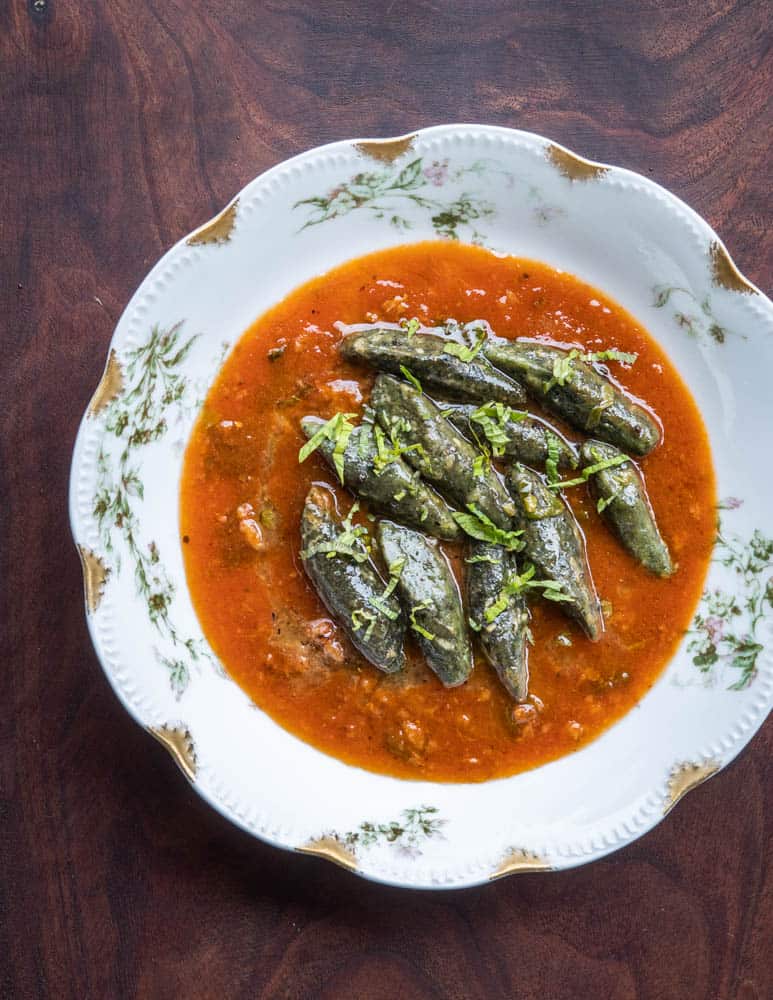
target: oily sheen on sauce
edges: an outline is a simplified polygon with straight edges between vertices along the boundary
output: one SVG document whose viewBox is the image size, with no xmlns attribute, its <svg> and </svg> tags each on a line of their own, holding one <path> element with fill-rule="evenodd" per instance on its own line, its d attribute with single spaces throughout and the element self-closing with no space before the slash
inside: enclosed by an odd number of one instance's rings
<svg viewBox="0 0 773 1000">
<path fill-rule="evenodd" d="M 299 288 L 253 324 L 233 349 L 210 391 L 187 448 L 181 488 L 182 543 L 192 600 L 207 638 L 227 670 L 261 709 L 298 737 L 347 763 L 399 777 L 445 781 L 479 781 L 520 772 L 579 749 L 632 708 L 655 682 L 689 624 L 706 573 L 715 527 L 715 483 L 707 435 L 690 393 L 662 350 L 629 314 L 600 291 L 545 265 L 450 242 L 406 245 L 360 257 Z M 566 491 L 585 536 L 590 567 L 606 613 L 606 632 L 593 644 L 554 605 L 538 601 L 532 605 L 529 702 L 516 706 L 479 654 L 470 680 L 458 689 L 444 689 L 409 638 L 404 672 L 386 677 L 359 656 L 332 621 L 308 581 L 299 561 L 299 517 L 310 482 L 334 488 L 343 514 L 352 502 L 317 453 L 299 466 L 300 417 L 360 411 L 370 392 L 374 374 L 340 360 L 337 349 L 341 336 L 334 324 L 391 321 L 417 316 L 426 325 L 452 317 L 462 322 L 485 318 L 499 336 L 540 338 L 593 352 L 613 348 L 639 355 L 632 368 L 609 367 L 624 389 L 647 403 L 663 424 L 663 442 L 640 463 L 661 531 L 679 568 L 668 580 L 652 576 L 626 553 L 599 517 L 585 486 Z M 462 546 L 443 544 L 460 580 L 464 571 Z M 550 417 L 574 441 L 580 436 Z"/>
</svg>

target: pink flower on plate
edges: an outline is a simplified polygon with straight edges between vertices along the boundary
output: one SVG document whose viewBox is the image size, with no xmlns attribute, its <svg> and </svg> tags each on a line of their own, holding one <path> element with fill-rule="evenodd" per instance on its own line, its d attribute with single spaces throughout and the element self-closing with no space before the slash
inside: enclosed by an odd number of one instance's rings
<svg viewBox="0 0 773 1000">
<path fill-rule="evenodd" d="M 705 630 L 708 637 L 715 646 L 723 639 L 724 631 L 724 623 L 719 617 L 711 617 L 705 620 Z"/>
<path fill-rule="evenodd" d="M 734 497 L 729 497 L 724 500 L 722 505 L 725 509 L 729 510 L 733 510 L 737 509 L 742 506 L 744 500 Z"/>
<path fill-rule="evenodd" d="M 448 173 L 448 159 L 441 161 L 435 161 L 429 166 L 423 169 L 424 176 L 434 185 L 440 187 L 445 183 Z"/>
</svg>

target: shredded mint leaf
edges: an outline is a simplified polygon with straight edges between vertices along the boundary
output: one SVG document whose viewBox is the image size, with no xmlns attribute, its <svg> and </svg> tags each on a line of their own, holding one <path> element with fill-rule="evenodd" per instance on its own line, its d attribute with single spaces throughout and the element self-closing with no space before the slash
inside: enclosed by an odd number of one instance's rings
<svg viewBox="0 0 773 1000">
<path fill-rule="evenodd" d="M 590 363 L 611 360 L 632 365 L 638 359 L 638 354 L 622 352 L 614 349 L 595 352 L 583 352 L 576 349 L 572 349 L 564 356 L 557 357 L 553 363 L 552 378 L 544 384 L 544 391 L 547 392 L 556 384 L 563 386 L 569 381 L 575 372 L 574 361 L 579 360 Z"/>
<path fill-rule="evenodd" d="M 545 599 L 556 602 L 565 602 L 573 600 L 569 595 L 564 594 L 561 590 L 555 589 L 549 585 L 552 581 L 539 581 L 545 588 L 543 591 L 541 596 Z M 560 584 L 556 586 L 560 587 Z"/>
<path fill-rule="evenodd" d="M 418 378 L 412 374 L 406 366 L 400 364 L 400 370 L 404 377 L 421 393 L 424 391 Z"/>
<path fill-rule="evenodd" d="M 591 362 L 599 362 L 609 360 L 631 365 L 635 363 L 638 358 L 638 354 L 634 353 L 622 352 L 615 349 L 589 353 L 583 355 L 583 360 Z"/>
<path fill-rule="evenodd" d="M 392 594 L 397 586 L 406 561 L 405 557 L 400 557 L 392 562 L 389 567 L 390 578 L 383 593 L 377 598 L 372 598 L 370 601 L 371 605 L 391 620 L 396 620 L 399 616 L 399 612 L 393 610 L 387 606 L 385 602 Z"/>
<path fill-rule="evenodd" d="M 344 483 L 344 453 L 350 436 L 355 428 L 351 421 L 357 415 L 353 413 L 338 413 L 324 424 L 304 445 L 299 451 L 298 460 L 300 465 L 326 440 L 334 442 L 333 460 L 336 471 L 342 484 Z"/>
<path fill-rule="evenodd" d="M 491 458 L 490 451 L 485 441 L 482 441 L 472 424 L 468 420 L 468 426 L 479 451 L 479 454 L 474 458 L 472 467 L 473 475 L 477 478 L 483 478 L 490 467 L 491 463 Z"/>
<path fill-rule="evenodd" d="M 477 478 L 481 478 L 484 476 L 490 465 L 488 455 L 484 452 L 479 453 L 473 461 L 473 475 Z"/>
<path fill-rule="evenodd" d="M 368 453 L 369 437 L 372 432 L 370 426 L 365 425 L 364 421 L 360 428 L 360 432 L 358 436 L 358 454 L 361 459 L 365 459 Z"/>
<path fill-rule="evenodd" d="M 604 411 L 612 405 L 614 401 L 613 393 L 610 391 L 602 402 L 593 407 L 590 412 L 587 420 L 585 424 L 585 429 L 589 431 L 595 430 L 599 424 Z"/>
<path fill-rule="evenodd" d="M 547 475 L 549 483 L 552 484 L 559 482 L 560 478 L 558 470 L 558 463 L 560 456 L 560 444 L 556 436 L 550 432 L 546 433 L 546 442 L 548 455 L 545 465 Z"/>
<path fill-rule="evenodd" d="M 466 363 L 471 362 L 481 350 L 487 338 L 487 334 L 485 329 L 479 329 L 476 335 L 476 342 L 471 348 L 454 342 L 446 344 L 444 348 L 444 352 L 457 358 Z"/>
<path fill-rule="evenodd" d="M 563 588 L 560 583 L 550 580 L 534 580 L 535 568 L 533 564 L 527 563 L 523 573 L 511 576 L 499 593 L 497 600 L 487 607 L 484 612 L 485 621 L 490 624 L 505 611 L 512 596 L 522 594 L 528 590 L 541 590 L 544 598 L 558 602 L 572 600 L 569 596 L 563 593 Z"/>
<path fill-rule="evenodd" d="M 620 491 L 616 491 L 607 498 L 599 498 L 596 507 L 598 513 L 601 514 L 619 495 Z"/>
<path fill-rule="evenodd" d="M 406 320 L 404 319 L 400 321 L 400 326 L 405 330 L 406 334 L 409 339 L 413 337 L 417 333 L 421 326 L 421 321 L 415 317 L 410 320 Z"/>
<path fill-rule="evenodd" d="M 464 562 L 467 564 L 473 564 L 482 563 L 497 564 L 501 563 L 501 559 L 495 557 L 489 553 L 483 553 L 471 557 L 465 558 Z"/>
<path fill-rule="evenodd" d="M 561 386 L 565 385 L 575 372 L 574 365 L 574 361 L 582 356 L 582 352 L 576 349 L 572 349 L 565 355 L 559 355 L 553 360 L 552 377 L 548 382 L 544 383 L 543 390 L 546 393 L 557 384 Z"/>
<path fill-rule="evenodd" d="M 420 635 L 429 641 L 434 641 L 435 635 L 427 630 L 417 622 L 415 617 L 416 613 L 423 610 L 427 610 L 430 606 L 426 602 L 413 607 L 410 612 L 410 627 Z"/>
<path fill-rule="evenodd" d="M 406 562 L 406 557 L 400 556 L 389 564 L 388 570 L 389 568 L 390 577 L 396 578 L 394 580 L 399 580 Z"/>
<path fill-rule="evenodd" d="M 509 421 L 523 420 L 527 414 L 520 411 L 516 411 L 501 402 L 487 402 L 470 414 L 470 421 L 478 424 L 492 447 L 493 454 L 496 458 L 504 455 L 507 446 L 511 439 L 506 430 L 506 426 Z"/>
<path fill-rule="evenodd" d="M 469 616 L 468 618 L 468 623 L 470 628 L 475 632 L 479 632 L 482 630 L 482 626 Z"/>
<path fill-rule="evenodd" d="M 473 504 L 466 505 L 471 513 L 454 512 L 452 516 L 458 525 L 470 536 L 477 539 L 500 545 L 510 551 L 520 551 L 524 546 L 520 538 L 522 531 L 509 531 L 500 528 L 495 524 Z"/>
<path fill-rule="evenodd" d="M 351 617 L 353 630 L 356 632 L 361 630 L 363 626 L 367 624 L 367 628 L 364 635 L 365 640 L 368 640 L 372 634 L 377 619 L 375 614 L 371 611 L 363 607 L 358 607 L 353 610 Z"/>
<path fill-rule="evenodd" d="M 489 625 L 506 610 L 509 602 L 509 595 L 502 589 L 497 600 L 484 609 L 484 619 Z"/>
<path fill-rule="evenodd" d="M 370 551 L 368 531 L 363 525 L 353 525 L 353 515 L 359 510 L 359 503 L 355 501 L 342 523 L 342 532 L 335 540 L 328 542 L 320 542 L 301 552 L 302 558 L 306 559 L 318 554 L 325 554 L 327 558 L 344 557 L 353 558 L 357 563 L 362 563 L 368 560 Z"/>
<path fill-rule="evenodd" d="M 359 525 L 346 530 L 336 539 L 330 542 L 321 542 L 302 551 L 301 555 L 305 560 L 321 553 L 330 559 L 337 557 L 345 557 L 354 559 L 358 563 L 363 563 L 369 559 L 369 550 L 362 537 L 367 536 L 367 529 Z"/>
<path fill-rule="evenodd" d="M 580 485 L 587 482 L 591 476 L 607 469 L 622 465 L 630 461 L 628 456 L 621 454 L 612 458 L 599 461 L 592 465 L 586 466 L 581 472 L 579 477 L 570 480 L 548 484 L 548 489 L 564 489 Z"/>
<path fill-rule="evenodd" d="M 373 607 L 390 620 L 396 620 L 399 616 L 400 613 L 390 608 L 384 603 L 382 594 L 382 597 L 375 597 L 370 599 L 370 603 Z"/>
<path fill-rule="evenodd" d="M 374 460 L 374 470 L 379 476 L 388 465 L 400 458 L 405 453 L 413 451 L 423 454 L 424 450 L 420 442 L 408 445 L 404 444 L 400 437 L 400 433 L 411 429 L 409 422 L 401 417 L 396 417 L 390 423 L 390 437 L 391 447 L 387 447 L 386 438 L 382 429 L 377 425 L 373 428 L 376 441 L 377 454 Z"/>
</svg>

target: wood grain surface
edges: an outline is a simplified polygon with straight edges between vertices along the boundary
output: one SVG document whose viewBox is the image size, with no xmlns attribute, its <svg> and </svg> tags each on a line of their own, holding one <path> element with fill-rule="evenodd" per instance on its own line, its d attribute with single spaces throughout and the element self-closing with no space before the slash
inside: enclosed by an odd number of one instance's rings
<svg viewBox="0 0 773 1000">
<path fill-rule="evenodd" d="M 771 7 L 765 0 L 588 2 L 275 0 L 3 0 L 0 7 L 0 296 L 2 651 L 0 684 L 0 998 L 22 998 L 327 998 L 608 998 L 612 1000 L 764 1000 L 773 990 L 773 903 L 769 862 L 773 780 L 770 721 L 737 762 L 686 798 L 664 823 L 634 845 L 590 867 L 562 874 L 519 876 L 464 893 L 410 893 L 371 885 L 316 859 L 278 853 L 231 827 L 197 798 L 163 750 L 129 720 L 110 690 L 90 646 L 83 615 L 80 570 L 69 532 L 65 499 L 71 450 L 78 422 L 101 372 L 114 323 L 148 268 L 180 236 L 213 215 L 250 177 L 307 147 L 338 138 L 397 134 L 444 121 L 477 121 L 534 129 L 588 156 L 637 169 L 672 189 L 717 227 L 744 273 L 764 288 L 771 288 Z"/>
</svg>

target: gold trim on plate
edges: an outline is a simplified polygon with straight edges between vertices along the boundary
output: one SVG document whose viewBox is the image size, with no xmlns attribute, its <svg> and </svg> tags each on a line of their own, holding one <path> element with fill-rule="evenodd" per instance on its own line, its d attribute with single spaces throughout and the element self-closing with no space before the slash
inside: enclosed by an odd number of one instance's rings
<svg viewBox="0 0 773 1000">
<path fill-rule="evenodd" d="M 321 857 L 331 862 L 350 871 L 357 871 L 357 860 L 354 853 L 333 836 L 329 835 L 311 840 L 297 848 L 297 852 Z"/>
<path fill-rule="evenodd" d="M 489 877 L 490 881 L 515 873 L 537 872 L 552 871 L 553 867 L 549 862 L 535 853 L 522 848 L 509 851 L 499 866 Z"/>
<path fill-rule="evenodd" d="M 89 613 L 93 613 L 98 609 L 103 593 L 105 584 L 111 571 L 92 550 L 78 544 L 77 547 L 81 562 L 82 570 L 85 602 Z"/>
<path fill-rule="evenodd" d="M 598 179 L 609 170 L 608 166 L 589 160 L 554 144 L 549 144 L 546 153 L 547 157 L 558 170 L 571 181 L 585 181 Z"/>
<path fill-rule="evenodd" d="M 194 781 L 197 771 L 197 761 L 195 747 L 189 730 L 182 726 L 173 727 L 165 725 L 158 727 L 149 727 L 148 731 L 166 748 L 185 775 L 190 781 Z"/>
<path fill-rule="evenodd" d="M 124 387 L 123 372 L 115 351 L 111 347 L 103 374 L 97 387 L 93 394 L 87 410 L 87 416 L 92 417 L 97 415 L 114 399 L 122 392 Z"/>
<path fill-rule="evenodd" d="M 237 197 L 234 201 L 213 218 L 193 232 L 186 240 L 186 245 L 195 246 L 211 244 L 220 245 L 227 243 L 230 239 L 235 223 L 239 199 Z"/>
<path fill-rule="evenodd" d="M 689 792 L 720 770 L 721 764 L 715 760 L 710 760 L 702 763 L 686 762 L 676 765 L 672 771 L 668 781 L 668 789 L 666 801 L 663 810 L 664 816 Z"/>
<path fill-rule="evenodd" d="M 712 241 L 709 251 L 711 263 L 712 281 L 717 285 L 732 291 L 736 291 L 746 294 L 757 294 L 757 290 L 740 272 L 726 249 L 716 241 Z"/>
<path fill-rule="evenodd" d="M 412 133 L 404 136 L 390 138 L 366 140 L 354 143 L 355 148 L 364 155 L 386 164 L 391 164 L 402 155 L 412 149 L 418 133 Z"/>
</svg>

